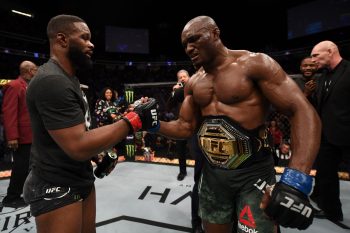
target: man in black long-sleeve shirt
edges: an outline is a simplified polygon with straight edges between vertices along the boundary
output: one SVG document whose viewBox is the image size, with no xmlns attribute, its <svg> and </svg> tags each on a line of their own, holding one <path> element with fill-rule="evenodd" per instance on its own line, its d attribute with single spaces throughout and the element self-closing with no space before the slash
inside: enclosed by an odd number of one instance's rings
<svg viewBox="0 0 350 233">
<path fill-rule="evenodd" d="M 343 221 L 343 215 L 340 197 L 338 171 L 340 163 L 350 164 L 350 142 L 348 138 L 350 130 L 350 62 L 342 58 L 336 44 L 330 41 L 323 41 L 314 46 L 311 53 L 312 59 L 318 66 L 319 69 L 323 69 L 323 74 L 317 81 L 318 86 L 315 96 L 316 108 L 322 121 L 322 134 L 320 148 L 316 161 L 317 173 L 315 179 L 315 186 L 311 198 L 316 201 L 318 205 L 323 211 L 314 215 L 317 217 L 326 217 L 334 221 Z"/>
<path fill-rule="evenodd" d="M 182 69 L 177 72 L 177 84 L 173 86 L 173 90 L 170 98 L 168 102 L 168 107 L 174 107 L 178 108 L 181 103 L 183 102 L 184 96 L 184 87 L 185 85 L 188 81 L 190 77 L 188 72 L 187 71 Z M 187 140 L 176 140 L 176 154 L 178 158 L 179 162 L 179 166 L 180 170 L 178 175 L 177 178 L 181 182 L 185 177 L 187 175 L 186 164 Z"/>
</svg>

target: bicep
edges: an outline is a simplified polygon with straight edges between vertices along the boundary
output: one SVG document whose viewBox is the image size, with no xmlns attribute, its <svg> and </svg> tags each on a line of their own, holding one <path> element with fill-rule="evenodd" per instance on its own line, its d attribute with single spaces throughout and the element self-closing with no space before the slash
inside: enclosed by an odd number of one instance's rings
<svg viewBox="0 0 350 233">
<path fill-rule="evenodd" d="M 257 70 L 256 79 L 264 97 L 268 99 L 271 104 L 284 114 L 289 115 L 295 111 L 296 107 L 306 101 L 306 99 L 302 92 L 295 82 L 290 78 L 276 61 L 269 57 L 267 58 L 265 57 L 262 62 L 259 63 Z"/>
<path fill-rule="evenodd" d="M 199 113 L 193 99 L 193 96 L 191 95 L 186 95 L 180 109 L 179 116 L 179 120 L 185 123 L 190 125 L 190 126 L 193 131 L 196 127 L 197 123 L 197 118 Z"/>
<path fill-rule="evenodd" d="M 275 76 L 275 77 L 261 82 L 260 85 L 262 91 L 264 95 L 274 107 L 276 107 L 278 110 L 286 115 L 290 115 L 294 112 L 296 108 L 302 104 L 302 102 L 306 100 L 305 97 L 296 83 L 284 73 L 279 76 Z"/>
</svg>

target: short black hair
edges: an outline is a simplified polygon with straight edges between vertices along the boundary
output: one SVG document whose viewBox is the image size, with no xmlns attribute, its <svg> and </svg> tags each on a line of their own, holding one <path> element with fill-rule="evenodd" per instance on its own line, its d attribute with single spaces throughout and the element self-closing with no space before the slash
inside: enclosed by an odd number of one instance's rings
<svg viewBox="0 0 350 233">
<path fill-rule="evenodd" d="M 302 63 L 304 60 L 312 58 L 312 56 L 307 56 L 303 58 L 300 63 Z"/>
<path fill-rule="evenodd" d="M 61 32 L 64 33 L 70 33 L 72 30 L 73 29 L 72 24 L 76 22 L 81 22 L 86 23 L 84 20 L 77 16 L 61 14 L 62 15 L 53 16 L 55 17 L 51 18 L 47 26 L 47 35 L 49 39 L 51 39 L 55 37 L 57 33 Z"/>
</svg>

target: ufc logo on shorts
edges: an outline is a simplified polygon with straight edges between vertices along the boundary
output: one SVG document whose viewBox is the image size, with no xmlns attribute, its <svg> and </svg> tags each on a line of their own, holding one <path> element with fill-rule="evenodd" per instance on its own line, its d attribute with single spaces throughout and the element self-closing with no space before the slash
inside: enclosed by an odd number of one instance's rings
<svg viewBox="0 0 350 233">
<path fill-rule="evenodd" d="M 52 187 L 54 188 L 50 188 L 46 189 L 46 192 L 47 194 L 52 193 L 60 192 L 61 191 L 60 187 Z"/>
<path fill-rule="evenodd" d="M 153 121 L 152 124 L 152 126 L 157 126 L 158 122 L 157 115 L 157 110 L 155 109 L 151 109 L 151 113 Z"/>
<path fill-rule="evenodd" d="M 287 208 L 291 209 L 293 211 L 297 212 L 306 217 L 309 218 L 312 212 L 312 209 L 310 207 L 306 206 L 302 203 L 298 204 L 294 204 L 294 200 L 289 197 L 285 196 L 285 198 L 287 201 L 286 203 L 280 202 L 280 205 L 285 206 Z"/>
</svg>

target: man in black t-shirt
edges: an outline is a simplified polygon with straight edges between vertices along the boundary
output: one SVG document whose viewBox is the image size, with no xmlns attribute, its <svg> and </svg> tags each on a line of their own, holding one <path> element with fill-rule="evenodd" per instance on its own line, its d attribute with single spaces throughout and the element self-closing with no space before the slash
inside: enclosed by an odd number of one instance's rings
<svg viewBox="0 0 350 233">
<path fill-rule="evenodd" d="M 94 181 L 90 159 L 97 154 L 111 147 L 122 140 L 131 132 L 135 132 L 141 129 L 148 130 L 158 126 L 157 113 L 157 103 L 151 99 L 143 98 L 135 110 L 128 113 L 118 122 L 95 129 L 89 130 L 91 119 L 86 98 L 81 89 L 79 81 L 75 75 L 77 69 L 88 69 L 92 67 L 91 57 L 95 46 L 91 43 L 91 33 L 85 21 L 74 15 L 57 15 L 50 20 L 47 27 L 47 32 L 50 43 L 50 60 L 39 68 L 36 77 L 37 79 L 28 86 L 26 98 L 33 131 L 33 142 L 31 152 L 31 170 L 26 180 L 24 188 L 24 199 L 30 206 L 31 214 L 35 217 L 37 232 L 77 232 L 92 233 L 96 232 L 95 226 L 96 204 Z"/>
</svg>

